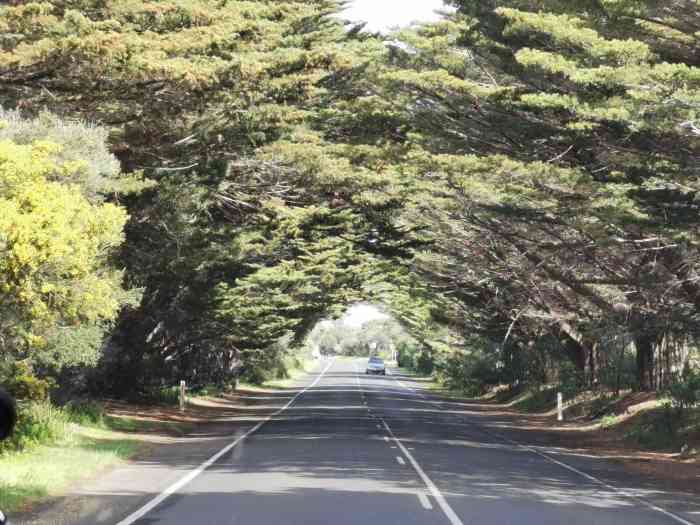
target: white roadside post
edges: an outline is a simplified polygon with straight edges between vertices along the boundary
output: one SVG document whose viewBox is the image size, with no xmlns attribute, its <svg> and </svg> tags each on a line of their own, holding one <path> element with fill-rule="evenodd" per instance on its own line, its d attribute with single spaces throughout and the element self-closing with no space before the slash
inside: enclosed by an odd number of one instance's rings
<svg viewBox="0 0 700 525">
<path fill-rule="evenodd" d="M 185 402 L 186 384 L 184 380 L 180 380 L 180 392 L 179 397 L 180 411 L 184 411 L 185 409 Z"/>
<path fill-rule="evenodd" d="M 557 420 L 559 421 L 563 421 L 563 397 L 561 392 L 557 392 Z"/>
</svg>

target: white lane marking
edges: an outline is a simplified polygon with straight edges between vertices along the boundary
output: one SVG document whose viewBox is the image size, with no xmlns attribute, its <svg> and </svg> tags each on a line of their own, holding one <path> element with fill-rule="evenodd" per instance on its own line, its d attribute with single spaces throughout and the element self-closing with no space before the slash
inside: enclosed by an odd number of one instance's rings
<svg viewBox="0 0 700 525">
<path fill-rule="evenodd" d="M 427 510 L 432 510 L 433 508 L 432 504 L 430 502 L 429 498 L 423 493 L 418 493 L 417 495 L 420 502 L 423 508 Z"/>
<path fill-rule="evenodd" d="M 388 433 L 402 451 L 427 487 L 452 525 L 463 525 L 463 523 L 445 499 L 437 487 L 422 469 L 413 456 L 396 437 L 389 426 L 383 418 L 381 420 Z"/>
<path fill-rule="evenodd" d="M 384 440 L 387 442 L 389 442 L 389 438 L 388 436 L 384 436 Z"/>
<path fill-rule="evenodd" d="M 287 404 L 272 415 L 268 416 L 234 441 L 222 449 L 198 467 L 182 478 L 167 488 L 156 497 L 121 521 L 116 525 L 131 525 L 143 517 L 155 508 L 167 498 L 188 484 L 236 446 L 240 442 L 258 430 L 266 423 L 276 416 L 283 412 L 296 401 L 296 399 L 308 390 L 316 385 L 332 365 L 334 360 L 331 360 L 328 365 L 313 382 L 295 395 Z"/>
<path fill-rule="evenodd" d="M 692 522 L 686 520 L 680 516 L 672 512 L 666 510 L 650 502 L 640 498 L 591 475 L 577 469 L 563 462 L 553 458 L 547 454 L 508 438 L 499 434 L 491 433 L 491 435 L 504 439 L 512 444 L 537 455 L 548 461 L 577 474 L 626 498 L 641 504 L 652 510 L 660 513 L 683 525 L 697 525 Z"/>
<path fill-rule="evenodd" d="M 405 465 L 405 460 L 400 456 L 396 456 L 396 459 L 399 464 L 404 465 Z"/>
<path fill-rule="evenodd" d="M 376 424 L 376 428 L 379 429 L 381 429 L 381 426 L 378 424 Z"/>
<path fill-rule="evenodd" d="M 401 386 L 406 389 L 422 398 L 426 399 L 426 396 L 420 392 L 408 386 L 404 383 L 398 379 L 392 374 L 392 378 Z"/>
<path fill-rule="evenodd" d="M 522 449 L 535 454 L 546 460 L 587 479 L 630 500 L 637 502 L 656 512 L 658 512 L 675 521 L 683 525 L 696 525 L 680 516 L 626 491 L 610 484 L 594 476 L 579 470 L 563 462 L 553 458 L 547 454 L 536 449 L 520 443 L 500 434 L 484 429 L 481 425 L 476 425 L 484 433 L 508 442 Z M 394 377 L 395 380 L 403 387 L 411 391 L 424 398 L 426 397 L 421 393 L 406 385 Z M 439 402 L 431 401 L 431 404 L 437 408 L 442 408 L 443 403 Z"/>
</svg>

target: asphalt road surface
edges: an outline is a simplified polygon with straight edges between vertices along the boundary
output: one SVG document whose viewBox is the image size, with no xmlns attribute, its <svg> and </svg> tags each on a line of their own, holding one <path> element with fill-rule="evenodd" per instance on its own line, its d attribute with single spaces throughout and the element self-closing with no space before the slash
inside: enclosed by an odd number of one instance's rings
<svg viewBox="0 0 700 525">
<path fill-rule="evenodd" d="M 648 488 L 643 479 L 632 478 L 618 466 L 594 457 L 521 445 L 516 434 L 500 426 L 498 419 L 482 417 L 464 403 L 436 398 L 410 378 L 391 373 L 385 377 L 364 375 L 365 360 L 328 360 L 303 387 L 289 392 L 285 405 L 252 422 L 236 436 L 217 437 L 211 457 L 193 456 L 184 461 L 167 487 L 156 489 L 160 475 L 151 473 L 150 492 L 123 486 L 124 493 L 131 495 L 108 513 L 85 518 L 82 522 L 127 525 L 360 524 L 374 525 L 445 524 L 459 525 L 634 524 L 700 524 L 700 503 L 689 496 Z"/>
</svg>

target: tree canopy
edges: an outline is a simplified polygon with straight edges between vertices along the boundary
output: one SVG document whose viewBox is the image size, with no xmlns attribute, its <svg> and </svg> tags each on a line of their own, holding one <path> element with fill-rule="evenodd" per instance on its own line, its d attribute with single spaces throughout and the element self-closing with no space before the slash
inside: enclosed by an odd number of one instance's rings
<svg viewBox="0 0 700 525">
<path fill-rule="evenodd" d="M 6 156 L 6 177 L 52 189 L 51 205 L 70 198 L 76 212 L 68 220 L 49 214 L 48 224 L 63 231 L 51 243 L 92 242 L 76 271 L 68 260 L 24 274 L 38 292 L 69 274 L 90 290 L 91 306 L 82 308 L 78 294 L 53 292 L 51 305 L 63 304 L 62 316 L 72 308 L 92 324 L 119 316 L 105 346 L 103 387 L 118 390 L 134 383 L 144 390 L 184 377 L 195 382 L 220 381 L 253 362 L 266 366 L 280 353 L 282 338 L 299 345 L 317 322 L 360 300 L 383 304 L 410 333 L 425 358 L 462 376 L 475 368 L 461 364 L 477 355 L 505 382 L 528 378 L 525 362 L 541 362 L 544 355 L 571 362 L 584 384 L 596 384 L 620 347 L 634 353 L 637 387 L 658 388 L 672 379 L 695 346 L 700 298 L 698 276 L 697 162 L 700 155 L 700 66 L 697 62 L 700 9 L 694 0 L 652 1 L 452 0 L 456 10 L 441 22 L 404 29 L 387 39 L 341 22 L 339 1 L 135 1 L 54 0 L 39 2 L 16 1 L 0 8 L 0 105 L 14 112 L 11 134 L 0 128 L 0 141 Z M 104 215 L 112 228 L 91 225 L 92 241 L 73 216 L 89 212 L 92 222 Z M 138 305 L 114 298 L 117 288 L 143 291 Z M 9 222 L 0 225 L 0 236 L 14 231 Z M 74 119 L 96 123 L 75 130 Z M 30 308 L 26 318 L 49 315 Z M 3 267 L 0 282 L 16 270 Z M 21 293 L 8 290 L 14 304 Z"/>
</svg>

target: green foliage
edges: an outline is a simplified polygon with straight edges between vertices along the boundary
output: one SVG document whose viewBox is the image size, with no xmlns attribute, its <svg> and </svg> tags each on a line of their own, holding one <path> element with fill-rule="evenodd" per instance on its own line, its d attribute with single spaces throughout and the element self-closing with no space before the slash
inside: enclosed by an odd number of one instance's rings
<svg viewBox="0 0 700 525">
<path fill-rule="evenodd" d="M 668 393 L 671 398 L 673 406 L 682 411 L 684 411 L 697 405 L 700 401 L 700 371 L 694 370 L 687 363 L 681 375 L 668 386 Z"/>
<path fill-rule="evenodd" d="M 63 409 L 67 414 L 71 422 L 76 423 L 82 426 L 87 426 L 103 428 L 107 425 L 107 419 L 104 407 L 101 403 L 90 400 L 82 400 L 68 403 Z"/>
<path fill-rule="evenodd" d="M 6 360 L 26 359 L 29 366 L 39 365 L 42 372 L 59 370 L 65 366 L 82 366 L 96 363 L 107 321 L 114 319 L 127 296 L 122 287 L 122 273 L 110 265 L 109 257 L 123 239 L 123 227 L 127 219 L 126 213 L 120 206 L 104 202 L 104 193 L 115 191 L 119 172 L 117 160 L 106 150 L 104 130 L 79 123 L 67 123 L 45 112 L 36 120 L 24 120 L 16 113 L 0 111 L 0 262 L 0 313 L 0 347 Z M 17 395 L 29 399 L 46 398 L 49 385 L 32 373 L 19 375 L 26 378 L 23 387 L 16 386 Z"/>
<path fill-rule="evenodd" d="M 58 444 L 72 436 L 74 424 L 86 427 L 105 428 L 107 424 L 104 408 L 101 404 L 93 401 L 83 401 L 73 402 L 63 407 L 57 407 L 46 399 L 26 401 L 20 402 L 18 421 L 16 428 L 12 436 L 0 445 L 0 456 L 3 452 L 20 451 L 36 447 L 40 445 L 49 445 Z"/>
<path fill-rule="evenodd" d="M 514 407 L 525 412 L 537 413 L 549 410 L 556 406 L 557 388 L 546 387 L 544 388 L 533 388 L 529 390 L 525 396 L 514 404 Z"/>
<path fill-rule="evenodd" d="M 641 445 L 642 447 L 654 450 L 671 450 L 680 448 L 684 438 L 681 434 L 683 420 L 679 412 L 673 408 L 670 403 L 666 403 L 662 408 L 646 412 L 639 419 L 631 429 L 627 432 L 626 437 Z"/>
<path fill-rule="evenodd" d="M 568 400 L 572 399 L 583 390 L 586 388 L 585 378 L 582 372 L 575 367 L 571 362 L 563 362 L 559 368 L 559 380 L 558 391 L 562 393 L 564 399 Z"/>
<path fill-rule="evenodd" d="M 349 32 L 332 15 L 342 7 L 336 1 L 162 2 L 119 0 L 107 3 L 50 1 L 0 7 L 0 31 L 8 36 L 0 53 L 0 103 L 39 116 L 45 106 L 72 118 L 105 123 L 107 131 L 43 115 L 25 122 L 14 112 L 1 113 L 0 163 L 0 248 L 8 252 L 0 264 L 0 335 L 11 334 L 13 352 L 53 367 L 95 363 L 100 332 L 126 302 L 112 260 L 126 216 L 110 199 L 125 203 L 131 216 L 118 262 L 128 286 L 145 290 L 140 303 L 124 309 L 110 340 L 112 355 L 102 358 L 103 384 L 142 394 L 159 391 L 184 377 L 192 385 L 223 384 L 239 373 L 254 382 L 285 374 L 288 348 L 300 345 L 315 323 L 360 300 L 383 304 L 410 336 L 399 355 L 403 364 L 475 392 L 498 382 L 538 387 L 558 380 L 568 398 L 595 384 L 625 387 L 655 388 L 655 378 L 667 377 L 697 338 L 698 220 L 696 206 L 700 75 L 694 45 L 700 14 L 692 2 L 601 1 L 583 7 L 558 0 L 453 0 L 458 11 L 442 22 L 396 33 L 405 46 L 386 46 L 381 38 Z M 342 351 L 361 352 L 368 341 L 358 337 Z M 120 176 L 112 150 L 130 176 Z"/>
<path fill-rule="evenodd" d="M 430 350 L 422 346 L 409 343 L 405 343 L 398 348 L 398 366 L 406 368 L 421 375 L 431 375 L 435 368 L 434 360 Z"/>
<path fill-rule="evenodd" d="M 98 202 L 115 193 L 131 193 L 141 191 L 154 183 L 142 179 L 139 172 L 128 176 L 121 173 L 119 161 L 108 149 L 108 129 L 93 125 L 87 122 L 74 122 L 65 120 L 43 110 L 35 119 L 23 118 L 19 111 L 6 111 L 0 108 L 0 141 L 7 140 L 20 145 L 30 145 L 37 141 L 47 141 L 58 146 L 52 155 L 57 165 L 73 165 L 78 168 L 69 172 L 49 173 L 49 177 L 65 184 L 75 185 L 91 203 Z"/>
<path fill-rule="evenodd" d="M 0 368 L 0 377 L 4 386 L 12 396 L 20 400 L 35 401 L 48 401 L 50 392 L 53 385 L 51 380 L 37 377 L 31 364 L 27 361 L 10 361 L 3 364 Z"/>
<path fill-rule="evenodd" d="M 38 445 L 55 443 L 67 436 L 70 419 L 66 410 L 54 407 L 49 401 L 33 401 L 20 406 L 17 425 L 13 434 L 8 440 L 0 444 L 0 452 L 30 448 Z"/>
</svg>

